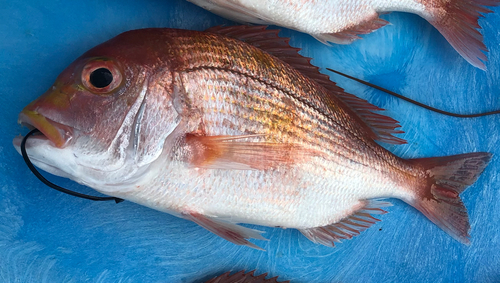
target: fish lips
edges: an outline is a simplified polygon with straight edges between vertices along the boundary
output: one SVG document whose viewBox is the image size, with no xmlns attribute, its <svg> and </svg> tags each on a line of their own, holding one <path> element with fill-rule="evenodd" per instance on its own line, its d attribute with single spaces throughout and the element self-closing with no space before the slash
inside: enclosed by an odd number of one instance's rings
<svg viewBox="0 0 500 283">
<path fill-rule="evenodd" d="M 31 129 L 37 128 L 41 133 L 30 136 L 26 143 L 27 154 L 32 163 L 39 168 L 54 175 L 67 178 L 71 178 L 72 174 L 65 171 L 72 172 L 75 166 L 72 166 L 74 162 L 72 154 L 69 154 L 71 151 L 70 141 L 73 140 L 73 135 L 74 131 L 72 127 L 58 123 L 41 114 L 36 110 L 31 108 L 32 103 L 21 111 L 17 122 Z M 16 150 L 21 154 L 21 143 L 25 137 L 18 136 L 13 139 L 13 144 Z M 64 171 L 59 168 L 66 168 Z"/>
<path fill-rule="evenodd" d="M 18 122 L 23 125 L 27 126 L 29 128 L 35 128 L 42 132 L 45 138 L 49 140 L 53 143 L 55 147 L 59 148 L 63 148 L 68 145 L 69 141 L 72 140 L 73 134 L 73 129 L 70 127 L 56 122 L 44 116 L 36 111 L 25 108 L 19 115 Z M 37 138 L 43 138 L 42 136 Z"/>
</svg>

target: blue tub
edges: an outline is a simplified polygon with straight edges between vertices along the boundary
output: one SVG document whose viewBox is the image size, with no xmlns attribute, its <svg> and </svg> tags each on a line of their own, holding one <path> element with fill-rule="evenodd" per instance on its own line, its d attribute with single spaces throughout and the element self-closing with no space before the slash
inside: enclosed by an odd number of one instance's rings
<svg viewBox="0 0 500 283">
<path fill-rule="evenodd" d="M 475 151 L 487 151 L 496 154 L 478 181 L 462 195 L 469 212 L 471 224 L 471 245 L 467 246 L 455 241 L 413 208 L 397 200 L 380 222 L 353 239 L 329 248 L 311 243 L 297 231 L 260 227 L 270 242 L 259 242 L 266 252 L 234 245 L 210 233 L 193 223 L 131 203 L 94 202 L 72 197 L 50 189 L 33 176 L 12 146 L 12 137 L 28 132 L 16 123 L 18 111 L 50 87 L 58 74 L 70 63 L 88 49 L 126 30 L 148 27 L 169 27 L 202 30 L 215 25 L 232 23 L 185 1 L 164 0 L 74 1 L 8 0 L 0 3 L 0 106 L 3 128 L 0 143 L 0 282 L 201 282 L 217 274 L 230 270 L 252 269 L 295 282 L 500 282 L 500 276 L 500 161 L 500 116 L 465 119 L 452 118 L 433 113 L 335 75 L 330 77 L 348 91 L 386 109 L 388 115 L 400 121 L 406 133 L 399 136 L 408 140 L 408 145 L 386 146 L 397 155 L 407 158 L 449 155 Z M 490 14 L 480 21 L 490 53 L 486 72 L 473 67 L 460 57 L 434 28 L 418 16 L 396 12 L 381 17 L 393 23 L 348 46 L 325 46 L 306 35 L 282 28 L 281 35 L 291 37 L 291 45 L 302 48 L 302 54 L 314 58 L 313 63 L 323 69 L 330 67 L 364 79 L 423 102 L 452 112 L 473 113 L 500 108 L 500 8 L 494 8 L 495 14 Z M 95 193 L 90 189 L 53 176 L 47 177 L 63 186 L 86 193 Z"/>
</svg>

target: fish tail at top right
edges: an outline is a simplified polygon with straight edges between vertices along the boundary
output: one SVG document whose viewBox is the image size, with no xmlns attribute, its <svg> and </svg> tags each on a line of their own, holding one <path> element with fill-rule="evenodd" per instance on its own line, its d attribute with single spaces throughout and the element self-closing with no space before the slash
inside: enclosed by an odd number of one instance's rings
<svg viewBox="0 0 500 283">
<path fill-rule="evenodd" d="M 478 19 L 484 14 L 493 12 L 486 7 L 496 6 L 500 5 L 500 0 L 438 0 L 434 1 L 428 0 L 419 0 L 426 8 L 426 13 L 421 15 L 437 29 L 457 51 L 461 56 L 474 66 L 486 71 L 486 67 L 484 63 L 487 59 L 485 52 L 489 52 L 484 43 L 483 37 L 479 30 L 481 28 L 478 23 Z"/>
</svg>

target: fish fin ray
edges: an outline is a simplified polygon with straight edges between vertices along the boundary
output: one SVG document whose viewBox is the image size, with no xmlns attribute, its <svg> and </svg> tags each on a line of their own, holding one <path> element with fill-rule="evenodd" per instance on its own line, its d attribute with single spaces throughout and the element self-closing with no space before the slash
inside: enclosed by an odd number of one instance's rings
<svg viewBox="0 0 500 283">
<path fill-rule="evenodd" d="M 477 152 L 451 156 L 431 158 L 412 159 L 411 162 L 424 169 L 427 175 L 425 180 L 421 182 L 423 187 L 418 190 L 420 193 L 414 201 L 408 203 L 423 213 L 430 220 L 455 239 L 465 244 L 470 244 L 469 233 L 470 227 L 467 210 L 459 196 L 466 188 L 474 183 L 488 164 L 491 159 L 492 154 L 484 152 Z"/>
<path fill-rule="evenodd" d="M 225 35 L 245 42 L 267 52 L 292 66 L 296 70 L 313 80 L 326 89 L 328 94 L 335 100 L 345 104 L 360 119 L 362 124 L 366 125 L 366 129 L 373 139 L 392 144 L 405 144 L 405 140 L 394 136 L 394 134 L 399 134 L 405 132 L 396 129 L 400 127 L 399 122 L 387 116 L 373 112 L 385 110 L 364 100 L 346 92 L 340 87 L 336 83 L 332 82 L 328 76 L 319 72 L 319 68 L 310 63 L 311 58 L 305 57 L 299 54 L 300 48 L 294 48 L 289 45 L 289 38 L 278 37 L 279 30 L 268 30 L 266 26 L 217 26 L 206 30 L 209 32 Z"/>
<path fill-rule="evenodd" d="M 358 35 L 363 34 L 367 34 L 372 32 L 390 23 L 389 22 L 378 17 L 378 14 L 374 12 L 374 16 L 369 17 L 369 19 L 351 27 L 345 29 L 339 32 L 335 33 L 329 33 L 319 34 L 313 35 L 315 38 L 328 46 L 329 42 L 339 44 L 349 44 L 356 40 L 362 38 Z"/>
<path fill-rule="evenodd" d="M 371 214 L 384 214 L 388 212 L 382 209 L 382 207 L 392 206 L 391 203 L 374 199 L 375 200 L 367 200 L 361 201 L 363 206 L 350 215 L 346 217 L 338 222 L 328 225 L 320 227 L 301 229 L 298 230 L 310 240 L 315 243 L 321 244 L 326 246 L 333 247 L 335 242 L 339 243 L 343 240 L 352 238 L 358 235 L 363 231 L 367 229 L 372 225 L 380 220 L 370 215 Z"/>
<path fill-rule="evenodd" d="M 429 16 L 424 17 L 439 31 L 462 57 L 472 65 L 486 71 L 485 61 L 487 61 L 486 53 L 488 50 L 484 43 L 483 35 L 479 31 L 481 28 L 478 23 L 478 19 L 487 13 L 493 12 L 484 6 L 496 6 L 500 5 L 500 0 L 460 0 L 454 1 L 440 0 L 435 2 L 435 7 L 428 7 L 429 12 Z"/>
<path fill-rule="evenodd" d="M 191 155 L 188 162 L 195 167 L 209 169 L 261 170 L 272 169 L 282 165 L 290 165 L 305 162 L 309 156 L 314 154 L 312 150 L 306 150 L 302 146 L 288 143 L 277 143 L 262 141 L 248 141 L 250 139 L 264 136 L 257 134 L 253 135 L 229 136 L 209 136 L 187 135 L 186 142 L 189 147 Z"/>
<path fill-rule="evenodd" d="M 235 244 L 240 245 L 244 245 L 255 249 L 264 250 L 256 245 L 248 241 L 248 239 L 268 240 L 262 236 L 263 231 L 256 230 L 248 228 L 232 223 L 216 219 L 215 217 L 210 217 L 197 213 L 183 213 L 183 217 L 188 220 L 192 221 L 211 232 Z"/>
</svg>

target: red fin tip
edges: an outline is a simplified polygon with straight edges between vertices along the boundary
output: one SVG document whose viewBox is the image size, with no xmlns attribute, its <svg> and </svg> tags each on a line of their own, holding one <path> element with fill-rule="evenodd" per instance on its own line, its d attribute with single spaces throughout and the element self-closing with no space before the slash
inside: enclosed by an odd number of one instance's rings
<svg viewBox="0 0 500 283">
<path fill-rule="evenodd" d="M 472 65 L 483 70 L 487 70 L 484 61 L 488 60 L 485 54 L 488 50 L 483 41 L 483 35 L 477 30 L 481 28 L 478 23 L 478 19 L 485 13 L 490 13 L 493 11 L 483 6 L 498 6 L 500 1 L 496 0 L 458 0 L 454 1 L 444 0 L 435 1 L 437 7 L 430 8 L 430 17 L 426 18 L 433 26 L 437 28 L 440 32 L 457 51 L 460 55 Z"/>
</svg>

